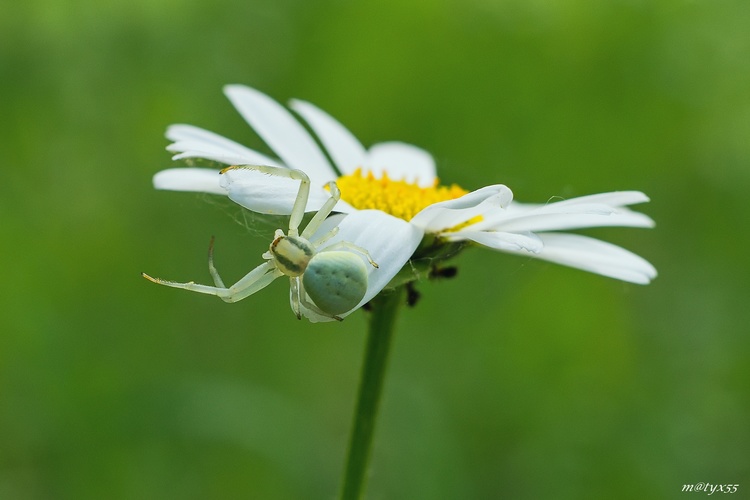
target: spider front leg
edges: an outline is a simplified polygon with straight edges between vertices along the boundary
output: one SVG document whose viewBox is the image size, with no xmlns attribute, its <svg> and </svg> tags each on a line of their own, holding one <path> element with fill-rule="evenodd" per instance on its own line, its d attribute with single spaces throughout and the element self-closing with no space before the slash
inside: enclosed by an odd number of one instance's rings
<svg viewBox="0 0 750 500">
<path fill-rule="evenodd" d="M 341 194 L 335 182 L 331 181 L 325 185 L 330 189 L 331 196 L 313 217 L 306 227 L 301 236 L 306 239 L 310 238 L 320 226 L 323 221 L 329 216 L 335 206 L 341 198 Z M 325 235 L 323 238 L 319 238 L 318 241 L 328 239 Z M 337 231 L 338 227 L 333 229 Z"/>
<path fill-rule="evenodd" d="M 300 181 L 300 185 L 297 196 L 294 202 L 290 217 L 288 235 L 295 237 L 299 235 L 298 229 L 304 215 L 309 197 L 310 189 L 310 179 L 303 171 L 299 170 L 277 167 L 258 165 L 238 165 L 227 167 L 219 172 L 223 174 L 230 170 L 241 169 L 256 171 L 280 177 L 284 177 Z"/>
<path fill-rule="evenodd" d="M 215 283 L 216 287 L 221 288 L 227 288 L 226 287 L 217 270 L 214 265 L 213 260 L 214 237 L 212 236 L 210 241 L 208 255 L 208 263 L 209 271 Z"/>
<path fill-rule="evenodd" d="M 203 285 L 192 282 L 182 283 L 174 282 L 152 277 L 142 272 L 142 276 L 152 282 L 163 285 L 211 295 L 216 295 L 226 302 L 236 302 L 245 298 L 257 292 L 265 287 L 282 274 L 275 266 L 269 262 L 265 262 L 251 271 L 236 283 L 228 288 L 224 287 Z"/>
<path fill-rule="evenodd" d="M 263 283 L 260 288 L 255 289 L 249 293 L 242 287 L 247 286 L 249 287 L 253 285 L 252 278 L 248 281 L 244 281 L 254 272 L 259 268 L 257 268 L 234 285 L 228 288 L 226 287 L 213 262 L 214 237 L 212 236 L 209 247 L 208 256 L 208 263 L 209 271 L 214 281 L 216 288 L 221 289 L 233 290 L 240 293 L 232 293 L 228 296 L 217 295 L 224 301 L 228 303 L 237 302 L 268 285 Z M 266 262 L 273 268 L 276 267 L 269 262 Z M 275 276 L 270 280 L 272 281 L 279 276 Z M 260 276 L 259 281 L 264 276 Z"/>
</svg>

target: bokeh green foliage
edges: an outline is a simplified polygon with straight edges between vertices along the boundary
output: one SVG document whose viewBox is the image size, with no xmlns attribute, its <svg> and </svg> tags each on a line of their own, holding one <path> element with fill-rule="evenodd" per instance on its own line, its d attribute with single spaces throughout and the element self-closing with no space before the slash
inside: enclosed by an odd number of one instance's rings
<svg viewBox="0 0 750 500">
<path fill-rule="evenodd" d="M 750 186 L 750 10 L 745 0 L 404 1 L 368 2 L 114 0 L 109 2 L 34 0 L 0 4 L 0 229 L 3 278 L 0 325 L 0 498 L 28 499 L 137 498 L 333 498 L 344 459 L 367 317 L 359 312 L 340 324 L 311 325 L 293 318 L 282 280 L 239 305 L 154 286 L 139 278 L 141 270 L 171 279 L 207 281 L 205 249 L 215 234 L 217 264 L 229 280 L 256 266 L 273 227 L 214 197 L 153 191 L 151 174 L 171 165 L 162 132 L 169 123 L 194 123 L 265 151 L 219 91 L 225 83 L 247 83 L 283 101 L 295 97 L 312 101 L 341 120 L 366 144 L 395 139 L 417 144 L 434 153 L 442 179 L 472 189 L 500 181 L 510 186 L 519 200 L 535 202 L 619 189 L 641 189 L 654 200 L 640 208 L 658 221 L 656 230 L 603 229 L 586 232 L 630 248 L 655 263 L 661 276 L 646 288 L 535 261 L 474 248 L 460 255 L 458 278 L 421 284 L 422 301 L 400 317 L 376 441 L 369 491 L 372 498 L 681 498 L 682 484 L 701 481 L 750 486 L 750 340 L 747 191 Z"/>
</svg>

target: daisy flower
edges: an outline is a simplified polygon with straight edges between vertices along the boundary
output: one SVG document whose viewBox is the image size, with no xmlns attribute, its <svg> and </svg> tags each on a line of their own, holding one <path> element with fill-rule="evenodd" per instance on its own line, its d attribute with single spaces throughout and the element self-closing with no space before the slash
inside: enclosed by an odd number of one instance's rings
<svg viewBox="0 0 750 500">
<path fill-rule="evenodd" d="M 244 85 L 228 85 L 223 91 L 238 111 L 277 156 L 270 157 L 212 132 L 188 124 L 170 125 L 166 134 L 174 160 L 203 159 L 227 165 L 264 165 L 303 170 L 312 181 L 306 212 L 317 211 L 331 197 L 325 186 L 334 180 L 342 193 L 333 215 L 321 230 L 329 230 L 337 224 L 340 231 L 326 245 L 347 241 L 368 250 L 380 269 L 369 269 L 368 289 L 358 308 L 376 295 L 401 271 L 410 259 L 449 257 L 469 242 L 503 252 L 537 258 L 633 283 L 648 284 L 657 274 L 655 268 L 642 258 L 618 246 L 594 238 L 560 231 L 606 226 L 653 227 L 653 219 L 626 207 L 649 201 L 641 191 L 609 192 L 542 204 L 515 203 L 511 189 L 499 183 L 470 192 L 456 185 L 440 185 L 432 155 L 415 146 L 399 142 L 385 142 L 366 148 L 345 127 L 328 114 L 308 102 L 292 100 L 289 106 L 303 121 L 268 96 Z M 158 189 L 223 194 L 245 208 L 262 214 L 290 214 L 298 191 L 298 183 L 246 169 L 171 168 L 154 175 L 154 186 Z M 327 320 L 306 309 L 302 313 L 313 321 Z M 302 122 L 314 132 L 314 138 Z"/>
</svg>

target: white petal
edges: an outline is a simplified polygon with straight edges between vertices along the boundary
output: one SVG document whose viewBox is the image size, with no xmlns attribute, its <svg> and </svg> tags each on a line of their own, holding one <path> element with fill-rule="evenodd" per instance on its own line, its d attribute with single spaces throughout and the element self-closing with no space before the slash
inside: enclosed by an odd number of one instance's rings
<svg viewBox="0 0 750 500">
<path fill-rule="evenodd" d="M 604 205 L 615 209 L 631 205 L 650 201 L 648 197 L 643 193 L 638 191 L 620 191 L 616 192 L 612 192 L 581 196 L 576 198 L 553 201 L 543 204 L 522 203 L 516 202 L 509 208 L 514 211 L 525 212 L 542 209 L 550 209 L 554 211 L 560 211 L 564 208 L 576 205 Z"/>
<path fill-rule="evenodd" d="M 226 95 L 244 118 L 284 162 L 287 166 L 304 171 L 312 180 L 321 184 L 331 180 L 335 180 L 336 175 L 318 146 L 301 124 L 287 110 L 274 100 L 259 91 L 240 85 L 227 85 L 224 89 Z"/>
<path fill-rule="evenodd" d="M 625 281 L 640 284 L 647 284 L 657 276 L 657 271 L 649 262 L 637 255 L 616 245 L 585 236 L 561 233 L 543 233 L 538 235 L 544 243 L 544 247 L 541 252 L 532 256 L 545 260 Z M 511 251 L 511 253 L 531 255 L 525 252 Z"/>
<path fill-rule="evenodd" d="M 250 161 L 244 156 L 233 156 L 221 153 L 219 154 L 212 153 L 205 150 L 195 150 L 189 149 L 172 156 L 172 160 L 180 160 L 194 158 L 198 158 L 213 161 L 227 165 L 266 165 L 284 167 L 278 161 L 272 162 L 262 162 Z"/>
<path fill-rule="evenodd" d="M 512 199 L 512 192 L 505 185 L 491 185 L 467 194 L 459 198 L 436 203 L 427 207 L 414 216 L 410 222 L 428 232 L 436 233 L 463 223 L 479 215 L 491 213 L 508 205 Z"/>
<path fill-rule="evenodd" d="M 611 206 L 618 207 L 647 202 L 651 200 L 645 194 L 639 191 L 618 191 L 614 192 L 602 193 L 583 196 L 557 202 L 553 203 L 556 205 L 591 203 L 605 204 Z"/>
<path fill-rule="evenodd" d="M 231 169 L 221 175 L 220 184 L 231 199 L 240 205 L 255 212 L 266 214 L 289 215 L 299 192 L 300 182 L 292 179 L 262 173 L 257 171 L 244 169 Z M 330 193 L 317 184 L 312 184 L 305 212 L 311 212 L 319 210 L 330 197 Z M 334 211 L 349 212 L 355 210 L 344 201 L 338 201 Z"/>
<path fill-rule="evenodd" d="M 546 231 L 575 229 L 591 227 L 654 227 L 654 221 L 648 216 L 628 209 L 624 206 L 649 201 L 644 193 L 636 191 L 622 191 L 589 195 L 547 204 L 526 204 L 514 202 L 508 207 L 507 211 L 494 213 L 487 216 L 477 229 L 493 229 L 505 231 Z"/>
<path fill-rule="evenodd" d="M 563 207 L 546 206 L 530 210 L 515 210 L 513 205 L 504 213 L 497 212 L 488 217 L 482 223 L 483 228 L 489 228 L 505 231 L 547 231 L 576 229 L 592 227 L 654 227 L 654 221 L 644 214 L 632 211 L 626 208 L 614 208 L 601 205 L 582 205 L 567 205 Z"/>
<path fill-rule="evenodd" d="M 298 100 L 291 100 L 290 107 L 302 116 L 319 138 L 341 174 L 350 174 L 358 168 L 364 166 L 367 153 L 365 149 L 352 133 L 331 116 L 312 104 Z"/>
<path fill-rule="evenodd" d="M 248 164 L 259 165 L 282 166 L 278 160 L 270 158 L 231 140 L 209 131 L 190 125 L 177 124 L 167 128 L 166 137 L 174 142 L 167 147 L 168 151 L 180 153 L 172 157 L 176 160 L 187 158 L 203 158 L 229 165 L 239 165 Z"/>
<path fill-rule="evenodd" d="M 544 245 L 540 237 L 533 233 L 514 233 L 495 231 L 460 231 L 453 233 L 449 233 L 441 236 L 450 241 L 470 240 L 493 249 L 507 251 L 523 251 L 535 253 L 539 253 L 542 249 Z"/>
<path fill-rule="evenodd" d="M 227 195 L 227 191 L 220 184 L 220 175 L 218 170 L 199 168 L 173 168 L 160 171 L 154 175 L 153 180 L 154 187 L 157 189 L 181 191 L 201 192 L 215 194 Z"/>
<path fill-rule="evenodd" d="M 411 183 L 415 183 L 422 187 L 433 187 L 436 177 L 436 170 L 434 160 L 430 154 L 424 150 L 415 146 L 399 142 L 387 142 L 374 145 L 369 149 L 365 167 L 377 177 L 382 177 L 383 173 L 387 173 L 389 178 L 395 180 L 404 180 Z"/>
<path fill-rule="evenodd" d="M 454 209 L 460 209 L 473 207 L 483 202 L 490 197 L 499 196 L 498 202 L 502 208 L 511 203 L 513 196 L 512 191 L 504 185 L 499 184 L 497 185 L 490 185 L 468 193 L 458 198 L 436 203 L 426 208 L 434 207 L 438 207 Z"/>
<path fill-rule="evenodd" d="M 577 203 L 573 204 L 566 202 L 560 202 L 544 205 L 537 205 L 529 209 L 516 202 L 509 209 L 509 213 L 519 211 L 524 214 L 574 214 L 610 215 L 617 212 L 617 208 L 610 205 L 598 203 Z"/>
<path fill-rule="evenodd" d="M 339 225 L 339 233 L 320 248 L 324 248 L 340 241 L 347 241 L 366 249 L 380 268 L 373 268 L 368 262 L 368 288 L 364 297 L 357 307 L 341 316 L 345 316 L 357 309 L 377 295 L 400 270 L 406 264 L 421 241 L 423 234 L 420 230 L 407 222 L 376 210 L 365 210 L 348 214 Z M 332 319 L 323 317 L 303 308 L 302 312 L 311 321 L 329 321 Z"/>
</svg>

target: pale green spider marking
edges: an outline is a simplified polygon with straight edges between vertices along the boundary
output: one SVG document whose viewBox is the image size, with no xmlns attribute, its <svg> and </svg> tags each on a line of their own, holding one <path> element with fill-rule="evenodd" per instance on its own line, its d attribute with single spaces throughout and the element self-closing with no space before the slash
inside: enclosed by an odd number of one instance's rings
<svg viewBox="0 0 750 500">
<path fill-rule="evenodd" d="M 213 264 L 213 239 L 209 249 L 209 270 L 215 286 L 197 284 L 193 282 L 179 283 L 152 277 L 142 272 L 143 277 L 157 284 L 218 296 L 226 302 L 237 302 L 257 292 L 282 275 L 288 276 L 290 280 L 292 309 L 297 318 L 301 320 L 301 305 L 323 316 L 342 321 L 340 315 L 356 307 L 367 292 L 368 274 L 364 261 L 353 252 L 363 255 L 373 267 L 378 268 L 366 249 L 345 241 L 339 242 L 318 251 L 320 246 L 338 233 L 337 227 L 313 241 L 308 240 L 329 215 L 340 198 L 340 191 L 334 182 L 327 183 L 331 196 L 310 221 L 300 235 L 299 230 L 310 192 L 310 180 L 303 171 L 269 166 L 242 165 L 229 167 L 221 171 L 222 174 L 232 169 L 247 169 L 300 181 L 300 187 L 291 212 L 288 235 L 278 228 L 268 251 L 261 256 L 267 260 L 231 286 L 227 288 Z"/>
</svg>

